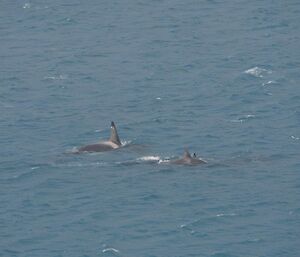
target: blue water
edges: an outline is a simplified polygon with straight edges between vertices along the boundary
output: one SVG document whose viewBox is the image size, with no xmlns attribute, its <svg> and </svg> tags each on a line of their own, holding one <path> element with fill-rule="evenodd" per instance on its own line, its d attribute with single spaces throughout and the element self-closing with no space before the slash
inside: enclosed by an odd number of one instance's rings
<svg viewBox="0 0 300 257">
<path fill-rule="evenodd" d="M 13 1 L 3 0 L 0 4 L 0 162 L 0 256 L 48 257 L 61 256 L 188 257 L 192 256 L 235 257 L 300 256 L 300 164 L 299 160 L 300 140 L 300 4 L 299 0 L 231 1 L 214 0 L 92 1 Z M 113 152 L 76 155 L 70 153 L 74 148 L 109 137 L 111 120 L 116 122 L 124 148 Z M 191 167 L 170 165 L 166 160 L 182 156 L 185 146 L 207 161 L 206 165 Z"/>
</svg>

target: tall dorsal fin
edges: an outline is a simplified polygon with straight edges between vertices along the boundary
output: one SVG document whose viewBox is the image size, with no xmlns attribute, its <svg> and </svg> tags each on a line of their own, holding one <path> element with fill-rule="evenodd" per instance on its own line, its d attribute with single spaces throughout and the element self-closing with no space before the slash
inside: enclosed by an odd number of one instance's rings
<svg viewBox="0 0 300 257">
<path fill-rule="evenodd" d="M 121 144 L 117 131 L 116 127 L 113 121 L 111 123 L 111 135 L 109 140 L 118 145 L 122 145 Z"/>
<path fill-rule="evenodd" d="M 186 149 L 185 148 L 184 155 L 184 159 L 188 159 L 187 158 L 189 159 L 192 158 L 188 150 Z"/>
</svg>

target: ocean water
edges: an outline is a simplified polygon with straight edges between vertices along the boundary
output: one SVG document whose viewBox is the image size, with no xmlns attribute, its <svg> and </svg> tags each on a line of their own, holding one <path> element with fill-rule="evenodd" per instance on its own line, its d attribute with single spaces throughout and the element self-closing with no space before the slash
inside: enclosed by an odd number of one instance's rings
<svg viewBox="0 0 300 257">
<path fill-rule="evenodd" d="M 237 1 L 211 0 L 98 1 L 44 0 L 39 1 L 1 0 L 0 5 L 0 206 L 0 256 L 49 257 L 67 256 L 174 257 L 210 256 L 215 257 L 300 257 L 300 128 L 300 2 L 296 0 Z M 116 123 L 124 148 L 112 152 L 93 154 L 71 154 L 73 148 L 109 137 L 111 120 Z M 192 167 L 171 165 L 167 160 L 182 156 L 185 147 L 207 161 L 206 165 Z"/>
</svg>

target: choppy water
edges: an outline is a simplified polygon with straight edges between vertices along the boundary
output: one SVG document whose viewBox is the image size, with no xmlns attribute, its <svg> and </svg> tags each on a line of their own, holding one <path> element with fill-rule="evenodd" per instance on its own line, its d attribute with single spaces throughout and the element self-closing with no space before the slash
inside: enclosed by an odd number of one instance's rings
<svg viewBox="0 0 300 257">
<path fill-rule="evenodd" d="M 298 0 L 234 1 L 169 1 L 165 0 L 147 1 L 5 1 L 0 2 L 0 129 L 1 155 L 0 190 L 0 256 L 78 256 L 171 257 L 204 256 L 220 257 L 245 256 L 300 256 L 300 177 L 299 173 L 300 115 L 300 4 Z M 110 120 L 116 121 L 120 136 L 126 146 L 121 150 L 109 153 L 76 155 L 67 153 L 75 147 L 109 137 Z M 191 167 L 169 165 L 166 160 L 181 156 L 185 146 L 209 162 L 206 166 Z"/>
</svg>

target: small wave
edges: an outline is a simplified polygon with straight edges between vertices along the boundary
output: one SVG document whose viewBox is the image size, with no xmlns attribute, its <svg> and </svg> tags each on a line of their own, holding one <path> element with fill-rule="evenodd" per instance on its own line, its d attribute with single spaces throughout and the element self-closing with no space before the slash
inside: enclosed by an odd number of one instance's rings
<svg viewBox="0 0 300 257">
<path fill-rule="evenodd" d="M 38 173 L 39 172 L 41 171 L 36 171 L 42 167 L 38 166 L 33 166 L 35 167 L 31 167 L 30 171 L 28 171 L 18 174 L 13 175 L 10 179 L 11 180 L 19 180 L 21 179 L 32 178 L 33 175 Z"/>
<path fill-rule="evenodd" d="M 291 138 L 295 140 L 299 140 L 300 138 L 292 135 Z"/>
<path fill-rule="evenodd" d="M 252 67 L 254 68 L 249 69 L 243 72 L 250 75 L 251 75 L 255 77 L 259 77 L 260 78 L 264 77 L 265 74 L 271 74 L 272 72 L 273 71 L 257 67 Z"/>
<path fill-rule="evenodd" d="M 117 249 L 113 248 L 106 248 L 102 250 L 102 253 L 111 253 L 118 254 L 121 252 Z"/>
<path fill-rule="evenodd" d="M 47 6 L 38 6 L 34 8 L 37 10 L 41 10 L 50 8 Z"/>
<path fill-rule="evenodd" d="M 275 84 L 278 82 L 271 80 L 265 83 L 262 83 L 262 86 L 267 86 L 268 85 Z"/>
<path fill-rule="evenodd" d="M 235 123 L 242 123 L 243 121 L 244 120 L 234 119 L 232 120 L 230 120 L 230 122 Z"/>
<path fill-rule="evenodd" d="M 41 168 L 38 166 L 33 166 L 35 167 L 31 167 L 31 170 L 35 170 Z"/>
<path fill-rule="evenodd" d="M 77 147 L 73 147 L 71 150 L 67 150 L 66 153 L 67 154 L 74 154 L 79 153 L 79 149 Z"/>
<path fill-rule="evenodd" d="M 254 118 L 255 116 L 256 115 L 249 114 L 247 115 L 245 115 L 244 118 L 249 119 L 250 118 Z"/>
<path fill-rule="evenodd" d="M 2 104 L 3 108 L 14 108 L 14 105 L 6 104 L 4 103 Z"/>
<path fill-rule="evenodd" d="M 220 213 L 215 215 L 217 216 L 215 217 L 219 217 L 230 216 L 235 216 L 238 214 L 234 213 L 227 213 L 229 214 L 224 213 Z"/>
<path fill-rule="evenodd" d="M 93 162 L 89 163 L 75 162 L 70 162 L 68 163 L 59 164 L 55 163 L 57 164 L 52 164 L 53 167 L 72 167 L 70 168 L 75 167 L 89 167 L 104 166 L 108 164 L 105 162 Z"/>
<path fill-rule="evenodd" d="M 194 224 L 195 223 L 196 223 L 200 220 L 194 220 L 194 221 L 187 223 L 181 224 L 180 227 L 181 229 L 190 233 L 191 234 L 195 234 L 198 233 L 196 234 L 200 233 L 192 228 L 192 227 Z M 205 236 L 205 234 L 202 234 L 202 236 Z"/>
<path fill-rule="evenodd" d="M 250 244 L 262 242 L 263 240 L 259 238 L 249 238 L 251 239 L 247 239 L 240 242 L 242 244 L 247 244 L 252 243 Z"/>
<path fill-rule="evenodd" d="M 237 123 L 241 123 L 247 120 L 249 120 L 257 117 L 255 116 L 257 115 L 250 114 L 246 114 L 248 115 L 244 115 L 236 119 L 230 120 L 230 122 Z"/>
<path fill-rule="evenodd" d="M 187 224 L 181 224 L 180 227 L 182 229 L 188 231 L 192 234 L 196 233 L 194 232 L 196 231 L 191 228 L 187 226 L 189 225 Z"/>
<path fill-rule="evenodd" d="M 27 9 L 31 8 L 31 4 L 30 3 L 26 3 L 23 5 L 23 9 Z"/>
<path fill-rule="evenodd" d="M 45 76 L 44 79 L 47 80 L 64 80 L 68 78 L 68 76 L 66 75 L 60 75 L 56 76 Z"/>
</svg>

